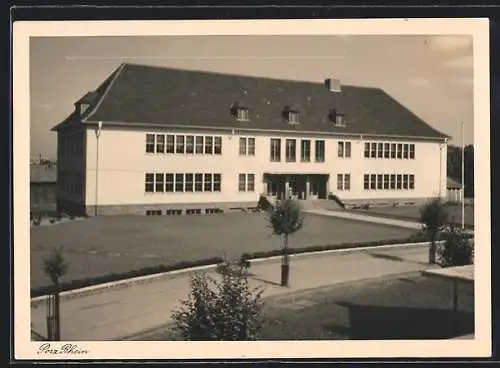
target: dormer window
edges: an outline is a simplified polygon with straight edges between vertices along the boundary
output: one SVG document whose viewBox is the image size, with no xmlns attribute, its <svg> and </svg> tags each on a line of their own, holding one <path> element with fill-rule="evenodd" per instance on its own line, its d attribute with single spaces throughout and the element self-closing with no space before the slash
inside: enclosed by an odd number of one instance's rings
<svg viewBox="0 0 500 368">
<path fill-rule="evenodd" d="M 336 127 L 345 127 L 345 118 L 343 114 L 338 113 L 335 109 L 331 109 L 329 113 L 329 117 L 330 121 L 332 121 Z"/>
<path fill-rule="evenodd" d="M 287 118 L 289 123 L 292 124 L 299 124 L 300 122 L 300 115 L 298 111 L 287 111 Z"/>
<path fill-rule="evenodd" d="M 231 113 L 236 120 L 239 121 L 248 121 L 250 120 L 249 115 L 249 110 L 247 107 L 241 106 L 237 103 L 234 103 L 231 107 Z"/>
</svg>

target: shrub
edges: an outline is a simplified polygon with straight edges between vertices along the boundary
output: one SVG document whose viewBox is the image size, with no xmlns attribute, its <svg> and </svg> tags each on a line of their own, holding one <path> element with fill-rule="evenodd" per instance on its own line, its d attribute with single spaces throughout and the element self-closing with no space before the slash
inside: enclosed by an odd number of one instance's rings
<svg viewBox="0 0 500 368">
<path fill-rule="evenodd" d="M 49 220 L 51 224 L 54 224 L 56 221 L 56 219 L 54 218 L 52 218 Z"/>
<path fill-rule="evenodd" d="M 190 281 L 191 289 L 188 298 L 182 301 L 182 306 L 171 315 L 174 321 L 174 330 L 182 336 L 184 340 L 207 341 L 221 341 L 256 340 L 260 332 L 262 324 L 262 312 L 263 304 L 262 295 L 263 289 L 250 289 L 246 275 L 223 274 L 221 281 L 217 281 L 204 273 L 197 273 L 192 276 Z"/>
<path fill-rule="evenodd" d="M 443 234 L 444 240 L 444 244 L 438 249 L 439 265 L 443 267 L 458 266 L 473 264 L 474 248 L 474 241 L 472 237 L 458 228 L 453 228 L 448 232 Z"/>
<path fill-rule="evenodd" d="M 33 225 L 37 226 L 41 224 L 41 216 L 35 216 L 33 220 Z"/>
<path fill-rule="evenodd" d="M 71 215 L 69 218 L 70 220 L 74 220 L 75 218 L 75 216 Z"/>
</svg>

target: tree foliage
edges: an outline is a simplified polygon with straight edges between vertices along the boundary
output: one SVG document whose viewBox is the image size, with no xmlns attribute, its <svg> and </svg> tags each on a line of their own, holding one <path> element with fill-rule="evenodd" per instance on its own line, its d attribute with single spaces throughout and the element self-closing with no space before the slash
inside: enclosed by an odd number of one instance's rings
<svg viewBox="0 0 500 368">
<path fill-rule="evenodd" d="M 263 303 L 262 296 L 263 288 L 250 289 L 245 271 L 239 269 L 239 272 L 223 272 L 219 281 L 202 272 L 196 273 L 190 279 L 191 290 L 187 299 L 183 300 L 180 309 L 173 313 L 174 329 L 181 335 L 184 340 L 197 341 L 222 341 L 255 340 L 259 335 L 262 324 L 262 313 Z M 232 267 L 242 267 L 233 264 Z"/>
<path fill-rule="evenodd" d="M 468 265 L 473 263 L 474 251 L 474 240 L 458 227 L 453 227 L 451 231 L 444 233 L 444 244 L 438 249 L 439 257 L 439 263 L 442 267 L 459 266 Z"/>
<path fill-rule="evenodd" d="M 268 215 L 271 229 L 275 235 L 289 235 L 294 233 L 302 228 L 304 221 L 304 214 L 298 201 L 291 199 L 284 199 L 268 210 Z"/>
<path fill-rule="evenodd" d="M 423 229 L 431 242 L 429 250 L 429 263 L 435 263 L 436 247 L 436 241 L 440 232 L 447 223 L 448 213 L 440 198 L 434 198 L 424 205 L 420 213 L 420 221 L 423 225 Z"/>
<path fill-rule="evenodd" d="M 51 280 L 54 284 L 58 284 L 61 277 L 66 274 L 68 269 L 68 265 L 65 259 L 63 252 L 63 247 L 61 246 L 57 248 L 54 248 L 48 256 L 43 258 L 43 269 L 45 273 L 49 276 Z"/>
<path fill-rule="evenodd" d="M 465 197 L 474 197 L 474 149 L 473 145 L 466 145 L 464 148 L 464 175 Z M 449 144 L 447 152 L 447 176 L 461 183 L 462 177 L 462 148 L 458 146 L 450 145 Z"/>
</svg>

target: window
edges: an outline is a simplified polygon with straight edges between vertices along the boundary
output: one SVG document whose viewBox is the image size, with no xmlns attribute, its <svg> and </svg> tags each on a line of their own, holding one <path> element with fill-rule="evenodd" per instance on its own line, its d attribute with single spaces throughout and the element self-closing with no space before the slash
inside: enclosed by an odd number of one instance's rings
<svg viewBox="0 0 500 368">
<path fill-rule="evenodd" d="M 403 145 L 401 144 L 397 144 L 397 158 L 400 159 L 402 158 L 402 151 Z"/>
<path fill-rule="evenodd" d="M 289 162 L 295 162 L 296 160 L 296 140 L 294 139 L 286 139 L 286 161 Z"/>
<path fill-rule="evenodd" d="M 409 175 L 405 174 L 403 176 L 403 189 L 408 189 L 408 176 Z"/>
<path fill-rule="evenodd" d="M 255 174 L 247 174 L 247 191 L 252 192 L 255 190 Z"/>
<path fill-rule="evenodd" d="M 221 174 L 213 174 L 213 191 L 216 192 L 220 192 L 221 190 Z"/>
<path fill-rule="evenodd" d="M 150 173 L 146 173 L 145 176 L 145 192 L 154 192 L 154 174 Z"/>
<path fill-rule="evenodd" d="M 244 174 L 239 174 L 238 179 L 238 189 L 240 192 L 244 192 L 246 189 L 246 175 Z"/>
<path fill-rule="evenodd" d="M 299 112 L 295 111 L 288 111 L 288 122 L 291 124 L 299 124 Z"/>
<path fill-rule="evenodd" d="M 180 153 L 183 154 L 185 150 L 184 140 L 184 136 L 181 135 L 177 135 L 176 138 L 176 153 Z"/>
<path fill-rule="evenodd" d="M 340 127 L 344 127 L 345 125 L 345 121 L 344 116 L 340 114 L 336 114 L 335 119 L 335 125 Z"/>
<path fill-rule="evenodd" d="M 203 150 L 204 138 L 203 136 L 196 136 L 195 142 L 196 146 L 196 154 L 203 154 Z"/>
<path fill-rule="evenodd" d="M 207 173 L 205 174 L 204 175 L 204 191 L 207 192 L 211 192 L 212 190 L 212 174 Z"/>
<path fill-rule="evenodd" d="M 255 154 L 255 138 L 248 138 L 247 145 L 247 150 L 248 150 L 247 154 L 251 156 L 254 156 Z"/>
<path fill-rule="evenodd" d="M 193 180 L 193 174 L 191 173 L 186 173 L 185 176 L 185 191 L 188 192 L 193 192 L 194 185 Z"/>
<path fill-rule="evenodd" d="M 338 142 L 338 157 L 342 157 L 349 158 L 351 157 L 351 142 Z"/>
<path fill-rule="evenodd" d="M 282 161 L 281 160 L 281 139 L 277 139 L 273 138 L 272 140 L 271 138 L 271 161 L 276 162 Z"/>
<path fill-rule="evenodd" d="M 389 152 L 390 147 L 389 143 L 384 143 L 384 158 L 389 158 L 390 156 L 390 150 Z"/>
<path fill-rule="evenodd" d="M 402 189 L 402 176 L 401 174 L 397 174 L 397 188 L 395 189 Z"/>
<path fill-rule="evenodd" d="M 240 121 L 249 121 L 249 112 L 248 108 L 240 107 L 238 107 L 237 110 L 237 120 Z"/>
<path fill-rule="evenodd" d="M 376 157 L 377 144 L 373 142 L 371 144 L 371 156 L 369 157 L 373 158 L 377 158 Z"/>
<path fill-rule="evenodd" d="M 338 157 L 344 157 L 344 142 L 338 142 Z"/>
<path fill-rule="evenodd" d="M 350 158 L 351 156 L 351 142 L 345 142 L 345 156 L 346 158 Z"/>
<path fill-rule="evenodd" d="M 403 157 L 404 159 L 408 159 L 409 157 L 409 146 L 408 144 L 404 144 L 403 149 Z"/>
<path fill-rule="evenodd" d="M 343 190 L 343 174 L 337 174 L 337 190 Z"/>
<path fill-rule="evenodd" d="M 370 177 L 370 189 L 376 189 L 376 174 L 371 174 Z"/>
<path fill-rule="evenodd" d="M 364 174 L 364 188 L 365 190 L 369 189 L 369 176 L 368 174 Z"/>
<path fill-rule="evenodd" d="M 174 190 L 174 174 L 168 173 L 166 174 L 165 175 L 165 183 L 166 181 L 165 190 L 167 192 L 173 192 Z"/>
<path fill-rule="evenodd" d="M 194 152 L 194 136 L 186 136 L 186 153 L 189 154 L 193 154 Z"/>
<path fill-rule="evenodd" d="M 377 174 L 377 189 L 383 189 L 383 175 L 381 174 Z"/>
<path fill-rule="evenodd" d="M 316 140 L 315 143 L 315 161 L 318 162 L 324 162 L 325 160 L 325 141 L 323 140 Z"/>
<path fill-rule="evenodd" d="M 310 162 L 310 150 L 311 148 L 310 144 L 310 140 L 301 140 L 301 161 L 304 162 Z"/>
<path fill-rule="evenodd" d="M 396 145 L 395 143 L 391 143 L 391 148 L 390 157 L 394 159 L 395 157 L 396 159 Z"/>
<path fill-rule="evenodd" d="M 247 149 L 247 139 L 245 138 L 240 138 L 239 141 L 239 152 L 240 156 L 242 156 L 246 155 Z"/>
<path fill-rule="evenodd" d="M 383 158 L 383 143 L 379 142 L 377 145 L 378 149 L 377 150 L 377 157 L 379 158 Z"/>
<path fill-rule="evenodd" d="M 368 142 L 364 144 L 364 156 L 365 158 L 369 158 L 370 156 L 370 143 Z"/>
<path fill-rule="evenodd" d="M 154 153 L 155 151 L 155 135 L 153 134 L 147 134 L 146 137 L 146 152 L 149 153 Z"/>
<path fill-rule="evenodd" d="M 350 190 L 350 184 L 351 180 L 350 178 L 350 174 L 345 174 L 344 177 L 344 190 Z"/>
<path fill-rule="evenodd" d="M 383 177 L 383 189 L 387 190 L 388 188 L 389 190 L 389 176 L 388 174 L 384 174 Z"/>
<path fill-rule="evenodd" d="M 175 136 L 173 135 L 167 135 L 167 141 L 166 152 L 169 153 L 174 153 L 174 142 Z"/>
<path fill-rule="evenodd" d="M 203 190 L 203 174 L 199 173 L 196 173 L 195 176 L 195 191 L 198 192 L 202 192 Z"/>
<path fill-rule="evenodd" d="M 396 176 L 395 174 L 391 174 L 390 177 L 390 189 L 396 189 Z"/>
<path fill-rule="evenodd" d="M 410 144 L 409 149 L 409 158 L 411 159 L 415 159 L 415 144 Z"/>
<path fill-rule="evenodd" d="M 209 136 L 206 136 L 205 139 L 205 154 L 213 154 L 213 137 Z"/>
<path fill-rule="evenodd" d="M 175 174 L 175 192 L 183 192 L 184 190 L 184 174 L 180 173 L 181 174 Z"/>
<path fill-rule="evenodd" d="M 163 135 L 157 135 L 156 138 L 156 152 L 159 153 L 164 153 L 165 147 L 165 136 Z"/>
<path fill-rule="evenodd" d="M 155 191 L 158 192 L 164 192 L 164 174 L 162 173 L 157 173 L 155 176 Z"/>
<path fill-rule="evenodd" d="M 410 174 L 409 177 L 409 189 L 413 190 L 414 188 L 415 190 L 415 178 L 413 174 Z"/>
</svg>

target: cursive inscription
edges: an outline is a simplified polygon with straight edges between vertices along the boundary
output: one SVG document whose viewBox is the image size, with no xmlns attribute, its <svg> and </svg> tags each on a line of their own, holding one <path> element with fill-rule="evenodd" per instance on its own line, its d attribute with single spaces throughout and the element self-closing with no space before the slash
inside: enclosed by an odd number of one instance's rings
<svg viewBox="0 0 500 368">
<path fill-rule="evenodd" d="M 47 354 L 51 355 L 68 354 L 77 354 L 75 355 L 84 354 L 88 354 L 89 352 L 88 350 L 80 348 L 77 344 L 64 344 L 60 346 L 54 346 L 49 343 L 43 343 L 39 348 L 37 354 Z"/>
</svg>

